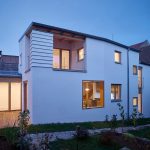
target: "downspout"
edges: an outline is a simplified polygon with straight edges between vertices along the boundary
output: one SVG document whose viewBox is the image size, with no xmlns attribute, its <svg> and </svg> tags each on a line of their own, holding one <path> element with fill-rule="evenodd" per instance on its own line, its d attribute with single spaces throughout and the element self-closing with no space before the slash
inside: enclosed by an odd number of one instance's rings
<svg viewBox="0 0 150 150">
<path fill-rule="evenodd" d="M 127 118 L 129 119 L 130 118 L 129 115 L 130 115 L 129 108 L 130 103 L 129 102 L 130 97 L 129 90 L 130 87 L 128 86 L 130 86 L 129 81 L 130 83 L 129 78 L 129 54 L 130 48 L 128 48 L 127 51 Z"/>
</svg>

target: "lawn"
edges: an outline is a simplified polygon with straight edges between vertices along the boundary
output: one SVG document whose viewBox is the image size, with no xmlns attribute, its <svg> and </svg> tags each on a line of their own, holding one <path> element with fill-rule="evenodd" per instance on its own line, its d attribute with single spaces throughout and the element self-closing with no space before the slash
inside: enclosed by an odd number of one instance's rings
<svg viewBox="0 0 150 150">
<path fill-rule="evenodd" d="M 100 144 L 99 142 L 99 138 L 95 136 L 93 137 L 91 137 L 87 139 L 81 140 L 72 139 L 70 140 L 59 140 L 51 143 L 50 145 L 52 150 L 57 150 L 55 149 L 60 150 L 118 150 L 119 146 L 116 145 L 116 147 L 114 146 L 105 146 Z"/>
<path fill-rule="evenodd" d="M 128 132 L 136 136 L 150 139 L 150 127 L 149 127 L 136 131 L 130 131 Z"/>
<path fill-rule="evenodd" d="M 100 122 L 91 122 L 75 123 L 65 123 L 49 124 L 32 125 L 29 125 L 28 132 L 29 133 L 39 133 L 52 132 L 69 131 L 75 130 L 77 125 L 81 126 L 81 127 L 86 129 L 90 129 L 97 128 L 95 129 L 105 128 L 109 128 L 110 126 L 110 122 L 106 122 L 102 121 Z M 18 131 L 17 127 L 12 127 L 14 128 L 4 128 L 0 129 L 0 136 L 6 136 L 8 140 L 12 141 L 15 140 L 17 135 L 16 136 L 17 129 Z M 138 121 L 138 125 L 150 124 L 150 118 L 145 118 L 143 119 Z M 125 126 L 132 126 L 132 121 L 126 121 L 125 124 Z M 121 125 L 121 121 L 117 121 L 116 127 L 122 126 Z"/>
</svg>

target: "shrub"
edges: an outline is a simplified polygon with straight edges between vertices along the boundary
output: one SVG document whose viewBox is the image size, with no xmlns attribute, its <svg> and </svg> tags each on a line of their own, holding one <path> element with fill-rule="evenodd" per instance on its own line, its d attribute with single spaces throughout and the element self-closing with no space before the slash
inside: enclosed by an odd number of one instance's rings
<svg viewBox="0 0 150 150">
<path fill-rule="evenodd" d="M 110 121 L 110 125 L 112 126 L 110 126 L 113 131 L 117 126 L 117 115 L 112 115 L 112 117 Z"/>
<path fill-rule="evenodd" d="M 137 117 L 138 113 L 136 108 L 134 108 L 131 116 L 133 125 L 134 125 L 135 128 L 137 124 Z"/>
<path fill-rule="evenodd" d="M 80 126 L 77 126 L 76 129 L 75 137 L 78 139 L 87 139 L 89 137 L 89 133 L 88 130 L 83 129 L 82 130 Z"/>
</svg>

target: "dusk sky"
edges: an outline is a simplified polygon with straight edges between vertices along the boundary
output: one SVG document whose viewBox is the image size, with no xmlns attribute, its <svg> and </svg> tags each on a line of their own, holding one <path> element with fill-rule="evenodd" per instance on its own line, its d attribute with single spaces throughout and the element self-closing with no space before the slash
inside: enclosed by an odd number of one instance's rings
<svg viewBox="0 0 150 150">
<path fill-rule="evenodd" d="M 3 54 L 7 54 L 18 55 L 19 45 L 18 41 L 19 39 L 32 21 L 40 23 L 69 29 L 85 33 L 92 34 L 114 40 L 121 43 L 127 45 L 131 45 L 143 41 L 147 39 L 150 40 L 150 0 L 0 0 L 0 50 L 2 50 Z"/>
</svg>

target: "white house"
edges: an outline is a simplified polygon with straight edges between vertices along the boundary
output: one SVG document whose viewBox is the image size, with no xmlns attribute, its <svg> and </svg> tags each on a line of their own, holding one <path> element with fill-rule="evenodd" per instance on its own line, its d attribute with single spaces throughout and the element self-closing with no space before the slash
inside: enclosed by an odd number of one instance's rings
<svg viewBox="0 0 150 150">
<path fill-rule="evenodd" d="M 121 103 L 124 107 L 128 115 L 132 114 L 133 107 L 136 107 L 139 112 L 144 114 L 145 117 L 150 117 L 150 108 L 149 110 L 150 102 L 150 82 L 149 84 L 150 67 L 139 63 L 139 54 L 137 50 L 111 40 L 96 36 L 60 28 L 37 23 L 32 23 L 28 28 L 20 39 L 19 42 L 19 71 L 22 75 L 22 109 L 29 109 L 31 117 L 31 123 L 35 124 L 42 123 L 71 122 L 97 121 L 104 120 L 106 115 L 112 116 L 114 114 L 119 114 L 117 103 Z"/>
</svg>

